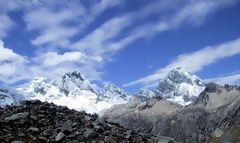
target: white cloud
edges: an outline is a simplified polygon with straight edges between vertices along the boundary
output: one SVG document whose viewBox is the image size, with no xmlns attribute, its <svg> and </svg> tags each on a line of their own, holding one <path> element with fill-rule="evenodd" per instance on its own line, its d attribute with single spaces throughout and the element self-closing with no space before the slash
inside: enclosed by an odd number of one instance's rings
<svg viewBox="0 0 240 143">
<path fill-rule="evenodd" d="M 82 72 L 84 76 L 90 80 L 100 80 L 102 73 L 97 70 L 102 66 L 102 57 L 98 56 L 94 57 L 86 55 L 80 52 L 75 51 L 69 52 L 65 52 L 62 54 L 55 52 L 40 53 L 40 54 L 33 58 L 28 58 L 20 55 L 16 53 L 12 50 L 8 48 L 4 47 L 3 41 L 0 41 L 0 81 L 4 82 L 8 84 L 13 84 L 19 81 L 26 80 L 30 80 L 37 76 L 41 76 L 46 77 L 50 79 L 54 79 L 55 77 L 60 76 L 67 72 L 71 72 L 72 71 L 77 70 Z"/>
<path fill-rule="evenodd" d="M 193 73 L 196 72 L 203 70 L 204 68 L 205 67 L 219 61 L 220 60 L 229 57 L 239 54 L 240 54 L 240 39 L 224 43 L 220 45 L 212 46 L 207 47 L 197 51 L 191 53 L 187 53 L 182 55 L 180 55 L 173 61 L 170 64 L 163 68 L 161 68 L 150 75 L 139 79 L 128 83 L 123 86 L 131 86 L 137 84 L 149 85 L 158 82 L 158 80 L 165 76 L 166 73 L 170 70 L 176 67 L 180 66 L 184 68 L 188 71 Z"/>
<path fill-rule="evenodd" d="M 24 72 L 23 71 L 25 70 L 25 66 L 28 62 L 28 60 L 24 57 L 20 55 L 19 55 L 10 49 L 4 47 L 4 45 L 3 41 L 0 40 L 0 76 L 0 80 L 5 82 L 8 83 L 12 83 L 17 81 L 21 79 L 23 79 Z"/>
<path fill-rule="evenodd" d="M 126 47 L 130 44 L 142 38 L 148 38 L 155 35 L 165 31 L 177 28 L 182 25 L 186 23 L 193 25 L 198 25 L 204 22 L 207 17 L 212 14 L 219 9 L 229 6 L 229 5 L 233 5 L 236 0 L 202 0 L 194 1 L 190 0 L 186 1 L 177 1 L 171 2 L 163 0 L 164 1 L 158 1 L 150 4 L 140 10 L 135 12 L 127 13 L 119 17 L 112 18 L 94 31 L 83 38 L 76 43 L 73 44 L 73 48 L 89 52 L 92 54 L 100 54 L 104 57 L 110 57 L 114 55 L 118 51 Z M 128 27 L 138 20 L 142 20 L 146 17 L 155 14 L 162 14 L 161 18 L 156 22 L 152 22 L 146 23 L 142 25 L 135 26 L 135 28 L 124 34 L 127 36 L 125 36 L 119 39 L 118 36 Z"/>
<path fill-rule="evenodd" d="M 164 4 L 162 5 L 167 7 L 164 9 L 163 7 L 159 6 L 158 5 L 158 9 L 167 11 L 170 10 L 170 12 L 165 13 L 164 12 L 162 17 L 166 17 L 163 19 L 159 18 L 158 22 L 154 23 L 149 23 L 136 27 L 129 35 L 118 42 L 114 43 L 112 43 L 112 45 L 116 45 L 118 46 L 114 48 L 116 49 L 121 49 L 125 47 L 135 41 L 141 38 L 147 38 L 168 30 L 174 29 L 178 28 L 184 24 L 187 23 L 191 25 L 197 25 L 201 24 L 212 14 L 218 10 L 226 7 L 235 4 L 236 0 L 202 0 L 194 1 L 188 0 L 190 1 L 185 1 L 186 3 L 185 4 L 182 0 L 180 4 L 177 2 L 173 3 L 173 2 L 170 3 L 165 1 L 161 1 L 158 3 L 154 5 L 152 5 L 145 7 L 142 11 L 138 13 L 138 16 L 134 13 L 134 17 L 137 17 L 141 16 L 145 15 L 147 16 L 156 13 L 155 9 L 150 10 L 150 8 L 156 8 L 158 4 Z M 133 17 L 129 17 L 129 18 L 133 18 Z M 171 11 L 173 10 L 174 12 Z"/>
<path fill-rule="evenodd" d="M 219 9 L 232 4 L 237 0 L 199 0 L 195 1 L 191 0 L 176 0 L 172 1 L 166 0 L 160 0 L 152 2 L 139 10 L 127 13 L 113 18 L 105 22 L 94 30 L 86 35 L 76 43 L 74 43 L 76 36 L 82 32 L 97 16 L 109 8 L 115 7 L 123 3 L 121 0 L 104 0 L 94 3 L 86 8 L 80 1 L 73 0 L 65 1 L 53 0 L 49 1 L 43 0 L 36 0 L 29 2 L 17 0 L 10 0 L 6 2 L 0 0 L 0 38 L 7 35 L 7 31 L 10 30 L 14 23 L 7 14 L 11 11 L 24 9 L 24 18 L 28 30 L 35 32 L 36 36 L 31 40 L 32 44 L 43 49 L 44 53 L 35 51 L 35 57 L 26 59 L 26 58 L 15 53 L 12 51 L 8 53 L 17 54 L 11 58 L 18 57 L 19 59 L 15 59 L 9 62 L 9 58 L 3 57 L 7 55 L 0 57 L 5 61 L 0 65 L 4 66 L 2 72 L 7 73 L 13 73 L 18 69 L 22 69 L 15 75 L 19 75 L 14 79 L 27 79 L 34 76 L 46 76 L 51 78 L 68 71 L 75 70 L 79 70 L 86 74 L 91 79 L 100 79 L 102 74 L 100 71 L 108 61 L 112 58 L 115 53 L 137 40 L 150 37 L 165 31 L 177 28 L 186 23 L 192 25 L 198 25 L 205 21 L 210 15 Z M 151 15 L 159 15 L 159 19 L 151 22 L 145 20 L 146 17 Z M 64 52 L 60 47 L 65 47 L 68 51 Z M 159 76 L 153 75 L 150 79 L 154 79 Z M 28 72 L 33 74 L 29 75 L 23 75 Z M 53 50 L 49 51 L 50 48 L 57 48 Z M 21 62 L 20 58 L 24 58 Z M 14 67 L 19 65 L 22 67 Z M 21 63 L 16 64 L 17 61 Z"/>
<path fill-rule="evenodd" d="M 103 0 L 99 3 L 101 3 L 102 9 L 107 9 L 105 8 L 113 7 L 119 5 L 120 5 L 121 1 L 122 0 L 114 0 L 116 1 L 108 0 Z"/>
<path fill-rule="evenodd" d="M 72 45 L 74 49 L 77 49 L 81 51 L 84 51 L 90 54 L 95 55 L 100 55 L 106 52 L 109 48 L 108 43 L 123 30 L 123 28 L 130 24 L 127 18 L 121 17 L 119 18 L 115 18 L 110 20 L 105 23 L 100 27 L 91 33 L 87 35 L 87 36 L 76 43 Z"/>
<path fill-rule="evenodd" d="M 170 3 L 166 1 L 157 1 L 157 3 L 152 3 L 143 8 L 138 11 L 130 12 L 117 17 L 115 17 L 111 19 L 104 23 L 99 27 L 92 32 L 85 36 L 85 37 L 72 45 L 71 47 L 77 50 L 83 51 L 88 53 L 89 54 L 94 55 L 98 55 L 107 59 L 113 56 L 116 52 L 130 44 L 136 40 L 152 35 L 156 34 L 157 32 L 161 32 L 166 30 L 168 28 L 165 22 L 159 21 L 159 23 L 149 23 L 139 26 L 138 26 L 133 30 L 126 34 L 128 36 L 123 36 L 123 37 L 119 39 L 118 36 L 128 27 L 132 26 L 136 21 L 141 20 L 152 14 L 154 14 L 162 10 L 159 9 L 165 9 L 165 10 L 169 8 Z M 155 9 L 157 5 L 158 9 L 158 10 Z"/>
<path fill-rule="evenodd" d="M 173 27 L 177 27 L 184 23 L 188 23 L 196 25 L 202 24 L 208 17 L 218 10 L 220 10 L 220 9 L 234 5 L 237 1 L 238 0 L 198 0 L 196 1 L 189 1 L 189 3 L 181 9 L 177 11 L 177 13 L 173 17 L 171 21 Z"/>
<path fill-rule="evenodd" d="M 14 61 L 14 60 L 22 62 L 23 60 L 24 62 L 24 58 L 21 56 L 15 53 L 10 49 L 4 47 L 4 45 L 3 41 L 0 41 L 0 62 L 9 61 Z"/>
<path fill-rule="evenodd" d="M 55 78 L 63 75 L 68 72 L 76 71 L 76 70 L 82 73 L 82 75 L 88 79 L 89 80 L 101 80 L 102 73 L 98 71 L 98 64 L 100 67 L 101 63 L 100 65 L 95 62 L 89 62 L 80 66 L 79 67 L 79 63 L 69 62 L 63 62 L 59 64 L 54 66 L 49 66 L 45 67 L 40 64 L 42 63 L 37 63 L 34 65 L 28 67 L 31 73 L 33 73 L 32 78 L 38 76 L 47 77 L 45 78 L 51 79 L 55 79 Z"/>
<path fill-rule="evenodd" d="M 90 22 L 94 20 L 96 16 L 108 8 L 118 5 L 121 1 L 117 0 L 114 2 L 108 0 L 104 0 L 100 3 L 92 3 L 90 8 L 86 7 L 79 1 L 75 1 L 71 0 L 68 2 L 59 2 L 58 0 L 54 0 L 50 2 L 40 1 L 40 5 L 29 10 L 26 14 L 24 18 L 27 24 L 29 30 L 35 30 L 39 31 L 39 35 L 34 39 L 32 40 L 32 44 L 36 46 L 48 45 L 58 47 L 56 48 L 62 47 L 67 48 L 71 43 L 71 38 L 80 33 Z"/>
<path fill-rule="evenodd" d="M 12 21 L 8 16 L 4 15 L 1 15 L 0 13 L 0 38 L 2 38 L 6 36 L 7 36 L 7 31 L 11 29 L 10 28 L 14 25 Z"/>
<path fill-rule="evenodd" d="M 226 76 L 218 77 L 216 78 L 206 79 L 203 81 L 209 82 L 213 82 L 218 83 L 223 85 L 226 84 L 239 84 L 240 82 L 240 74 L 238 73 L 239 74 L 234 74 Z"/>
<path fill-rule="evenodd" d="M 117 6 L 121 4 L 121 2 L 125 2 L 122 0 L 101 0 L 92 7 L 91 12 L 93 14 L 90 14 L 94 17 L 98 15 L 104 11 L 105 10 L 109 8 L 111 8 Z"/>
<path fill-rule="evenodd" d="M 62 63 L 71 62 L 84 63 L 85 61 L 86 55 L 82 54 L 84 53 L 78 52 L 67 52 L 61 55 L 55 52 L 49 52 L 47 53 L 41 54 L 40 56 L 36 58 L 36 61 L 40 62 L 38 63 L 42 62 L 42 65 L 45 67 L 49 67 L 58 65 Z"/>
<path fill-rule="evenodd" d="M 76 26 L 77 25 L 71 26 L 66 26 L 66 24 L 73 23 L 74 23 L 79 20 L 78 16 L 82 13 L 78 12 L 70 11 L 73 9 L 64 9 L 58 12 L 58 11 L 51 10 L 46 8 L 40 8 L 42 7 L 35 9 L 31 10 L 26 14 L 24 18 L 27 24 L 28 29 L 31 30 L 35 30 L 39 31 L 40 35 L 39 35 L 34 39 L 32 40 L 32 44 L 38 46 L 40 46 L 44 44 L 48 44 L 59 47 L 65 47 L 69 45 L 69 41 L 71 37 L 77 34 L 79 30 L 80 24 Z"/>
<path fill-rule="evenodd" d="M 62 54 L 60 54 L 56 52 L 49 52 L 40 54 L 39 56 L 34 59 L 36 63 L 41 63 L 42 66 L 47 67 L 51 67 L 58 66 L 60 64 L 70 63 L 81 64 L 88 64 L 88 62 L 101 62 L 102 60 L 102 58 L 98 56 L 99 57 L 94 57 L 88 56 L 85 54 L 80 52 L 74 51 L 70 52 L 66 52 Z"/>
<path fill-rule="evenodd" d="M 15 26 L 14 19 L 11 19 L 9 15 L 9 13 L 15 11 L 23 9 L 25 6 L 25 8 L 36 5 L 34 1 L 29 2 L 25 2 L 20 0 L 11 0 L 3 1 L 5 0 L 0 0 L 0 38 L 2 39 L 8 36 L 8 32 Z"/>
<path fill-rule="evenodd" d="M 78 70 L 84 73 L 90 79 L 100 79 L 101 72 L 98 69 L 104 65 L 103 58 L 101 55 L 95 55 L 73 50 L 65 50 L 57 49 L 61 47 L 67 48 L 71 43 L 71 38 L 80 33 L 88 24 L 94 20 L 96 16 L 100 14 L 109 8 L 117 6 L 123 2 L 119 0 L 113 1 L 109 0 L 97 1 L 87 1 L 87 6 L 82 4 L 82 1 L 71 0 L 67 1 L 51 0 L 52 1 L 36 0 L 30 2 L 18 0 L 9 0 L 7 1 L 0 1 L 0 38 L 7 35 L 8 31 L 14 25 L 14 21 L 10 19 L 9 13 L 17 10 L 22 11 L 24 16 L 23 19 L 26 22 L 27 30 L 34 32 L 37 36 L 32 39 L 32 44 L 41 48 L 34 50 L 35 56 L 28 59 L 15 53 L 9 49 L 5 48 L 1 52 L 1 76 L 0 80 L 5 82 L 12 83 L 20 80 L 33 78 L 35 76 L 45 76 L 51 78 L 69 71 Z"/>
</svg>

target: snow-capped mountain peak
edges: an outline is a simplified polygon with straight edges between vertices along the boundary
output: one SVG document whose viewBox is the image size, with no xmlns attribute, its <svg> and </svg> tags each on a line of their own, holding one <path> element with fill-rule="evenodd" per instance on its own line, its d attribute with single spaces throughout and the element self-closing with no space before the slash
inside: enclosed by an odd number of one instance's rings
<svg viewBox="0 0 240 143">
<path fill-rule="evenodd" d="M 191 73 L 186 71 L 183 67 L 177 67 L 173 69 L 167 74 L 167 78 L 174 82 L 175 83 L 186 83 L 194 85 L 195 84 L 200 86 L 204 84 L 203 83 L 200 78 L 199 78 L 195 75 Z"/>
<path fill-rule="evenodd" d="M 48 85 L 49 82 L 46 78 L 42 77 L 35 77 L 27 86 L 27 87 L 20 88 L 16 89 L 22 91 L 26 92 L 30 92 L 39 93 L 44 95 L 47 91 L 46 91 L 50 85 L 49 83 Z"/>
<path fill-rule="evenodd" d="M 16 104 L 19 103 L 19 102 L 24 100 L 25 98 L 24 96 L 15 90 L 7 88 L 0 88 L 0 107 L 3 106 L 12 104 Z"/>
<path fill-rule="evenodd" d="M 172 69 L 166 76 L 165 78 L 161 80 L 157 89 L 157 91 L 160 95 L 169 100 L 177 102 L 183 105 L 187 105 L 194 101 L 205 88 L 204 82 L 199 78 L 195 75 L 186 71 L 185 69 L 181 67 L 177 67 L 177 68 Z"/>
<path fill-rule="evenodd" d="M 81 80 L 84 81 L 85 80 L 82 76 L 80 72 L 74 71 L 75 72 L 70 72 L 65 74 L 63 77 L 63 79 L 71 79 L 75 81 L 77 80 Z"/>
<path fill-rule="evenodd" d="M 91 84 L 90 81 L 84 79 L 81 74 L 80 72 L 74 71 L 75 72 L 70 72 L 65 74 L 61 77 L 52 82 L 54 83 L 53 84 L 59 87 L 61 91 L 65 93 L 67 95 L 69 95 L 70 92 L 73 92 L 81 90 L 89 90 L 93 92 L 96 92 L 95 85 Z"/>
<path fill-rule="evenodd" d="M 108 84 L 105 84 L 101 92 L 101 94 L 103 98 L 107 98 L 109 101 L 109 102 L 114 101 L 118 101 L 122 103 L 126 102 L 130 99 L 128 98 L 131 98 L 131 95 L 127 93 L 122 89 L 115 85 L 111 83 L 106 83 Z"/>
<path fill-rule="evenodd" d="M 87 80 L 82 77 L 81 73 L 74 71 L 75 72 L 70 72 L 63 75 L 59 77 L 54 80 L 50 81 L 44 78 L 36 78 L 23 88 L 19 88 L 20 91 L 24 92 L 27 98 L 31 100 L 34 99 L 39 99 L 37 100 L 52 102 L 58 105 L 68 106 L 69 108 L 79 110 L 84 110 L 89 113 L 98 113 L 103 110 L 111 107 L 114 105 L 128 102 L 130 95 L 125 92 L 121 89 L 115 85 L 111 84 L 107 84 L 102 88 L 101 88 Z"/>
<path fill-rule="evenodd" d="M 148 89 L 140 89 L 137 95 L 138 97 L 143 98 L 149 99 L 155 97 L 156 97 L 156 93 Z"/>
</svg>

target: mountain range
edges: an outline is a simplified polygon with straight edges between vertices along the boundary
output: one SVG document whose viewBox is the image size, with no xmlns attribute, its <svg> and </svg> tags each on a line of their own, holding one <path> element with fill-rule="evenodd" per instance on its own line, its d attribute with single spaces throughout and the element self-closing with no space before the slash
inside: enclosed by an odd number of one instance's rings
<svg viewBox="0 0 240 143">
<path fill-rule="evenodd" d="M 182 143 L 198 143 L 202 142 L 213 143 L 235 143 L 240 141 L 239 135 L 240 131 L 240 92 L 240 87 L 228 85 L 223 86 L 213 83 L 205 84 L 206 87 L 197 98 L 197 99 L 187 106 L 182 106 L 174 102 L 165 99 L 153 98 L 146 100 L 136 97 L 130 102 L 121 105 L 117 105 L 109 109 L 103 114 L 103 118 L 111 122 L 118 123 L 126 127 L 142 132 L 152 133 L 160 138 L 166 136 L 170 137 L 176 141 Z"/>
<path fill-rule="evenodd" d="M 131 96 L 115 85 L 109 83 L 104 85 L 104 87 L 100 89 L 97 85 L 91 83 L 87 80 L 83 78 L 79 72 L 73 71 L 75 72 L 68 73 L 54 80 L 50 81 L 46 79 L 41 77 L 37 77 L 24 87 L 16 89 L 20 92 L 24 94 L 26 99 L 35 100 L 45 101 L 52 102 L 58 105 L 66 106 L 71 109 L 79 110 L 79 111 L 83 110 L 89 113 L 98 113 L 103 110 L 111 107 L 116 104 L 126 103 Z"/>
<path fill-rule="evenodd" d="M 33 100 L 37 99 L 41 101 L 45 101 L 52 102 L 58 105 L 63 105 L 68 107 L 72 109 L 80 110 L 84 110 L 89 113 L 98 113 L 115 105 L 129 102 L 133 97 L 137 96 L 148 99 L 154 97 L 162 97 L 182 105 L 187 105 L 194 101 L 200 93 L 205 87 L 203 81 L 197 77 L 197 76 L 185 71 L 182 67 L 177 67 L 169 72 L 164 79 L 160 80 L 158 87 L 154 90 L 142 89 L 139 90 L 139 93 L 135 94 L 130 94 L 126 92 L 122 89 L 111 83 L 106 83 L 102 88 L 82 77 L 81 73 L 76 71 L 64 74 L 63 76 L 59 77 L 54 80 L 49 80 L 43 77 L 37 77 L 23 87 L 14 90 L 4 89 L 6 94 L 1 96 L 1 105 L 3 105 L 15 103 L 19 100 Z M 18 99 L 13 96 L 11 96 L 13 91 L 21 93 L 21 98 Z"/>
<path fill-rule="evenodd" d="M 240 87 L 235 85 L 228 85 L 222 86 L 215 83 L 206 83 L 194 74 L 188 72 L 181 67 L 177 67 L 168 72 L 164 78 L 159 80 L 159 84 L 154 90 L 144 89 L 140 89 L 138 93 L 130 94 L 112 83 L 107 83 L 100 87 L 84 78 L 80 73 L 76 71 L 64 74 L 64 75 L 53 80 L 49 80 L 39 76 L 20 88 L 14 89 L 4 88 L 0 89 L 0 106 L 4 106 L 12 104 L 18 105 L 21 101 L 28 100 L 39 100 L 43 102 L 52 102 L 57 105 L 66 106 L 71 109 L 82 111 L 89 113 L 97 113 L 105 121 L 118 124 L 122 126 L 142 133 L 151 134 L 157 136 L 159 140 L 166 142 L 195 143 L 202 142 L 235 142 L 240 141 L 239 137 L 240 129 Z"/>
</svg>

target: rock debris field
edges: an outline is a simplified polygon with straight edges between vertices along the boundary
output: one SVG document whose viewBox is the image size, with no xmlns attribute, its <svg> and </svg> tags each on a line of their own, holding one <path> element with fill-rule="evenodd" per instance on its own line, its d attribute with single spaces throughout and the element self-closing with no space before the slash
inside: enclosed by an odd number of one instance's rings
<svg viewBox="0 0 240 143">
<path fill-rule="evenodd" d="M 34 101 L 25 101 L 18 105 L 14 106 L 7 106 L 3 108 L 0 107 L 0 142 L 21 143 L 35 143 L 68 142 L 72 143 L 87 142 L 100 142 L 113 143 L 124 142 L 128 143 L 132 142 L 141 143 L 152 143 L 159 142 L 155 136 L 148 134 L 139 132 L 135 132 L 127 129 L 115 123 L 111 123 L 99 118 L 96 113 L 92 115 L 84 112 L 80 112 L 73 110 L 68 109 L 67 107 L 61 106 L 57 106 L 52 103 L 43 102 L 36 100 Z"/>
</svg>

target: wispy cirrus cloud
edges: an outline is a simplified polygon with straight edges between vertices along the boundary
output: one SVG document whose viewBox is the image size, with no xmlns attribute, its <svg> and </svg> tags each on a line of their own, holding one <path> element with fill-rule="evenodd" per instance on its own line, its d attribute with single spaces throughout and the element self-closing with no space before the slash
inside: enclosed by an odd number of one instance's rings
<svg viewBox="0 0 240 143">
<path fill-rule="evenodd" d="M 148 38 L 160 33 L 178 28 L 184 24 L 188 24 L 190 25 L 197 26 L 204 22 L 208 17 L 218 10 L 235 4 L 237 0 L 203 0 L 193 1 L 189 0 L 185 1 L 177 1 L 171 2 L 163 0 L 160 0 L 155 3 L 150 4 L 144 7 L 140 10 L 136 12 L 130 12 L 118 17 L 113 18 L 106 22 L 98 28 L 86 36 L 82 39 L 72 45 L 73 48 L 82 51 L 87 51 L 93 54 L 100 54 L 104 57 L 108 57 L 113 55 L 118 51 L 126 47 L 130 44 L 142 38 Z M 144 20 L 144 18 L 150 15 L 154 15 L 155 14 L 161 14 L 160 18 L 154 22 L 150 22 L 140 25 L 135 26 L 132 30 L 128 31 L 123 38 L 117 38 L 126 28 L 131 26 L 135 21 Z M 108 27 L 114 27 L 110 31 Z"/>
<path fill-rule="evenodd" d="M 214 82 L 220 84 L 224 84 L 222 85 L 227 84 L 240 84 L 240 73 L 234 73 L 230 75 L 221 76 L 214 78 L 209 79 L 205 79 L 206 82 Z"/>
<path fill-rule="evenodd" d="M 66 52 L 62 54 L 60 54 L 56 52 L 49 52 L 40 54 L 39 56 L 34 59 L 35 62 L 42 63 L 42 66 L 47 67 L 53 67 L 58 65 L 61 64 L 67 63 L 82 64 L 88 63 L 89 61 L 96 62 L 100 62 L 102 61 L 101 57 L 95 57 L 97 56 L 91 57 L 90 57 L 83 53 L 74 51 L 72 52 Z"/>
<path fill-rule="evenodd" d="M 43 4 L 38 7 L 34 8 L 25 13 L 24 19 L 27 25 L 28 30 L 34 31 L 38 31 L 40 33 L 39 34 L 36 38 L 32 40 L 32 44 L 36 46 L 49 45 L 57 47 L 65 47 L 70 44 L 70 38 L 77 34 L 80 30 L 84 22 L 80 18 L 85 16 L 85 10 L 83 6 L 79 3 L 73 3 L 72 6 L 67 7 L 67 8 L 63 5 L 59 7 L 56 3 L 57 7 L 53 6 L 47 7 L 46 4 Z M 77 7 L 75 6 L 78 5 Z"/>
<path fill-rule="evenodd" d="M 188 71 L 194 73 L 203 70 L 205 67 L 217 62 L 225 58 L 240 54 L 240 39 L 237 39 L 237 40 L 226 42 L 219 45 L 211 46 L 206 47 L 194 52 L 180 55 L 173 61 L 168 65 L 164 67 L 159 69 L 152 74 L 134 81 L 124 84 L 124 86 L 130 86 L 138 84 L 141 84 L 146 86 L 151 85 L 156 85 L 157 82 L 166 75 L 167 72 L 176 67 L 180 66 L 184 68 Z"/>
<path fill-rule="evenodd" d="M 106 9 L 115 6 L 121 2 L 117 0 L 114 2 L 107 0 L 103 0 L 102 2 L 90 3 L 94 6 L 87 7 L 83 5 L 80 1 L 72 0 L 65 2 L 60 2 L 57 0 L 52 0 L 51 2 L 47 2 L 42 0 L 39 0 L 39 5 L 36 7 L 34 7 L 27 11 L 24 19 L 27 24 L 28 29 L 32 31 L 36 30 L 40 33 L 36 38 L 32 40 L 32 44 L 36 46 L 48 45 L 53 46 L 58 48 L 64 47 L 64 48 L 68 47 L 71 43 L 71 38 L 82 32 L 83 29 L 87 27 L 87 25 L 94 20 L 96 16 L 103 12 Z"/>
</svg>

